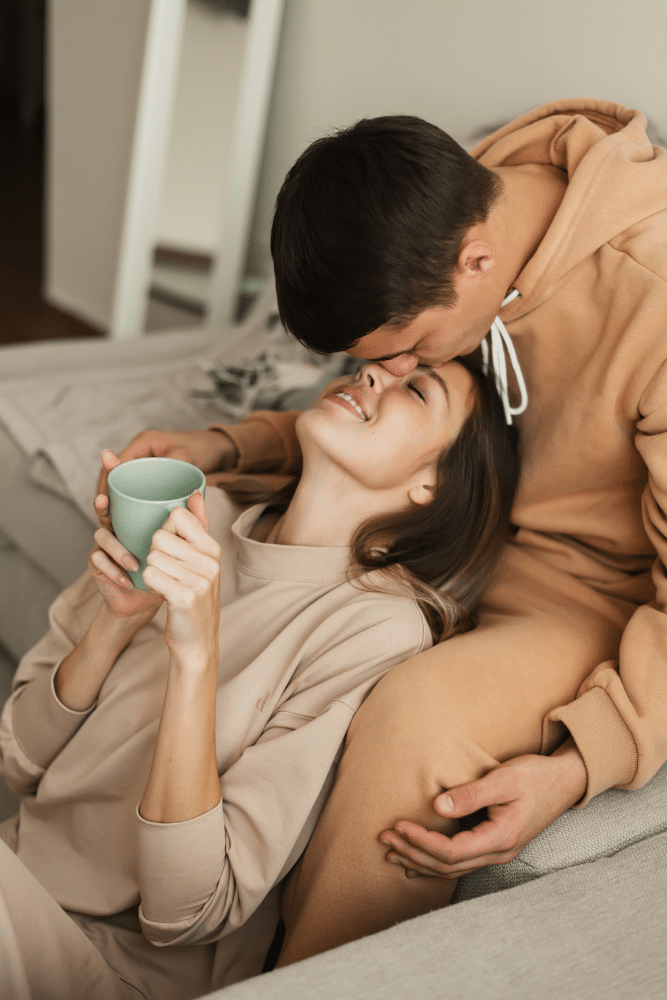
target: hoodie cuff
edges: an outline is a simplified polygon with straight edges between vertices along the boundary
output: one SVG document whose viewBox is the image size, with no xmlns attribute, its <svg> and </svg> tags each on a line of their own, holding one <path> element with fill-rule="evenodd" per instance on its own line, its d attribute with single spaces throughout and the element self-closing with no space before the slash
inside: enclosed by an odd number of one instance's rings
<svg viewBox="0 0 667 1000">
<path fill-rule="evenodd" d="M 16 698 L 13 707 L 13 723 L 14 735 L 20 747 L 30 760 L 39 767 L 46 768 L 69 741 L 97 705 L 97 700 L 86 711 L 77 711 L 67 708 L 57 697 L 54 684 L 55 676 L 64 657 L 52 669 L 42 673 L 23 688 Z"/>
<path fill-rule="evenodd" d="M 585 763 L 588 779 L 586 794 L 573 808 L 582 808 L 595 796 L 610 788 L 629 784 L 635 775 L 638 764 L 638 753 L 633 736 L 613 702 L 605 690 L 599 687 L 594 687 L 568 705 L 553 710 L 546 718 L 544 724 L 544 742 L 551 726 L 560 722 L 568 729 Z"/>
<path fill-rule="evenodd" d="M 222 803 L 222 799 L 214 808 L 199 816 L 182 822 L 158 823 L 143 819 L 137 806 L 136 814 L 138 819 L 138 855 L 142 916 L 147 923 L 168 925 L 191 920 L 205 905 L 218 884 L 224 866 L 226 838 Z"/>
<path fill-rule="evenodd" d="M 228 436 L 239 452 L 239 458 L 235 471 L 240 473 L 251 472 L 269 472 L 290 475 L 298 471 L 301 459 L 299 446 L 294 429 L 294 424 L 300 411 L 277 412 L 267 411 L 258 411 L 247 417 L 238 425 L 210 425 L 209 429 L 219 430 Z"/>
</svg>

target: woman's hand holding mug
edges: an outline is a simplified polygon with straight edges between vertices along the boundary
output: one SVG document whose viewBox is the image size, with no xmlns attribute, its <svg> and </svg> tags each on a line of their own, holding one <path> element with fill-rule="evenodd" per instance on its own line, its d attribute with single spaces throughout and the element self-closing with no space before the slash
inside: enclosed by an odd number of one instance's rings
<svg viewBox="0 0 667 1000">
<path fill-rule="evenodd" d="M 144 618 L 150 620 L 164 601 L 160 595 L 135 588 L 123 569 L 137 570 L 139 565 L 136 559 L 118 540 L 112 530 L 100 527 L 93 536 L 98 546 L 88 555 L 88 567 L 113 616 L 122 620 L 127 620 Z"/>
<path fill-rule="evenodd" d="M 108 473 L 118 464 L 142 457 L 166 457 L 189 462 L 205 473 L 234 469 L 239 457 L 236 447 L 229 437 L 219 431 L 203 430 L 194 430 L 182 432 L 153 430 L 149 429 L 139 433 L 117 457 L 107 450 L 102 453 L 103 466 L 98 481 L 94 507 L 102 528 L 111 529 L 107 481 Z"/>
<path fill-rule="evenodd" d="M 204 496 L 197 492 L 188 498 L 187 508 L 177 507 L 169 515 L 162 528 L 154 533 L 143 576 L 147 592 L 165 599 L 168 605 L 165 641 L 172 654 L 183 660 L 203 656 L 218 665 L 218 634 L 220 603 L 220 570 L 221 548 L 209 533 Z"/>
<path fill-rule="evenodd" d="M 177 507 L 171 511 L 159 530 L 153 533 L 142 577 L 146 590 L 135 588 L 123 569 L 135 572 L 139 569 L 139 561 L 117 538 L 109 519 L 109 528 L 103 527 L 96 531 L 94 537 L 98 547 L 90 553 L 88 562 L 90 570 L 113 615 L 120 619 L 151 619 L 164 600 L 169 604 L 164 638 L 172 654 L 188 658 L 194 654 L 212 656 L 217 664 L 221 548 L 209 534 L 204 497 L 197 491 L 187 499 L 187 507 Z M 102 453 L 106 475 L 122 463 L 120 459 L 107 449 Z"/>
</svg>

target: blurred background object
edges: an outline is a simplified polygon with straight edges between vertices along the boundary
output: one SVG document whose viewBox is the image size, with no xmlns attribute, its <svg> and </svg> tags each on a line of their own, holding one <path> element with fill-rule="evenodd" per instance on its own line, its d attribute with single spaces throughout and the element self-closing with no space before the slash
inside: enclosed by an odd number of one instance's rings
<svg viewBox="0 0 667 1000">
<path fill-rule="evenodd" d="M 542 103 L 573 96 L 615 101 L 644 111 L 651 120 L 653 141 L 664 145 L 667 128 L 663 65 L 667 20 L 665 0 L 647 0 L 637 9 L 623 0 L 562 0 L 558 5 L 522 0 L 455 5 L 436 0 L 335 0 L 283 0 L 247 0 L 45 0 L 20 0 L 0 0 L 0 83 L 2 90 L 2 172 L 0 253 L 6 264 L 0 276 L 0 343 L 71 335 L 134 336 L 149 330 L 212 324 L 240 313 L 270 271 L 269 236 L 274 200 L 288 168 L 313 139 L 362 117 L 396 113 L 415 114 L 437 123 L 470 149 L 476 137 Z M 10 316 L 7 295 L 30 285 L 32 306 L 23 308 L 25 331 Z M 42 174 L 40 129 L 46 121 L 46 155 Z M 41 73 L 45 80 L 45 112 L 41 107 Z M 45 60 L 39 58 L 45 21 Z"/>
</svg>

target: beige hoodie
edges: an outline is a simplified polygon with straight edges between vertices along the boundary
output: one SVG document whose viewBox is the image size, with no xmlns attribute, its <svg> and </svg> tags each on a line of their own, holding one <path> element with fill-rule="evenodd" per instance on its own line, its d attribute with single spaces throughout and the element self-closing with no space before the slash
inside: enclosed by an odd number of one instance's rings
<svg viewBox="0 0 667 1000">
<path fill-rule="evenodd" d="M 486 167 L 539 163 L 555 165 L 567 174 L 568 186 L 562 202 L 539 247 L 514 283 L 521 294 L 500 312 L 515 345 L 529 393 L 528 409 L 516 422 L 521 432 L 522 476 L 512 520 L 520 528 L 515 542 L 539 556 L 547 578 L 551 566 L 585 582 L 617 614 L 629 618 L 617 660 L 598 664 L 581 687 L 574 702 L 551 711 L 544 721 L 543 751 L 552 749 L 559 720 L 571 731 L 588 769 L 588 790 L 582 804 L 608 787 L 637 788 L 649 779 L 667 757 L 667 518 L 667 275 L 667 150 L 650 145 L 644 115 L 610 102 L 580 99 L 555 102 L 538 108 L 494 133 L 472 151 Z M 257 413 L 227 431 L 240 450 L 240 470 L 261 469 L 286 473 L 298 466 L 299 454 L 293 427 L 296 414 Z"/>
</svg>

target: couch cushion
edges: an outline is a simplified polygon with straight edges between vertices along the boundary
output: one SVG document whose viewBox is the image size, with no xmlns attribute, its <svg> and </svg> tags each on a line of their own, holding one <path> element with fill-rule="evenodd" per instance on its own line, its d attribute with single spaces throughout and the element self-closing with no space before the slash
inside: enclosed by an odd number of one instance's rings
<svg viewBox="0 0 667 1000">
<path fill-rule="evenodd" d="M 456 902 L 499 891 L 562 869 L 611 855 L 656 833 L 667 830 L 667 762 L 646 785 L 635 791 L 611 789 L 597 796 L 582 810 L 569 810 L 563 814 L 520 852 L 514 860 L 504 865 L 488 866 L 459 880 L 453 901 Z"/>
<path fill-rule="evenodd" d="M 234 985 L 210 995 L 210 1000 L 364 1000 L 432 1000 L 630 1000 L 662 1000 L 667 994 L 667 951 L 664 934 L 667 923 L 667 833 L 657 834 L 610 857 L 560 871 L 500 893 L 440 909 L 307 960 Z M 594 802 L 575 815 L 582 817 Z"/>
</svg>

